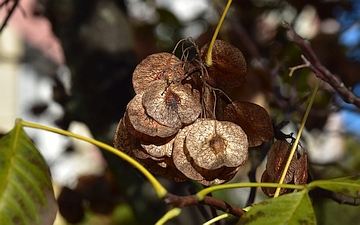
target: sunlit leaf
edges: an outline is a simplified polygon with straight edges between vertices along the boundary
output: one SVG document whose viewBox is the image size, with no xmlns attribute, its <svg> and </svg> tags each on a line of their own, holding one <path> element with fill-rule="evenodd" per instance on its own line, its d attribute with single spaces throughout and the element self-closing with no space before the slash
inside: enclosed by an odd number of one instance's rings
<svg viewBox="0 0 360 225">
<path fill-rule="evenodd" d="M 14 129 L 5 135 L 0 140 L 0 224 L 12 225 L 10 224 L 39 225 L 53 224 L 56 214 L 57 206 L 52 187 L 50 173 L 47 165 L 29 137 L 26 134 L 20 125 L 16 125 Z"/>
<path fill-rule="evenodd" d="M 271 225 L 275 225 L 286 224 L 291 225 L 304 224 L 309 225 L 316 224 L 316 219 L 312 205 L 309 197 L 307 191 L 301 191 L 296 193 L 286 194 L 276 198 L 271 198 L 264 201 L 256 205 L 249 210 L 239 221 L 238 225 L 246 224 L 247 225 L 264 225 L 262 224 Z"/>
<path fill-rule="evenodd" d="M 360 176 L 353 176 L 351 177 L 346 177 L 328 180 L 318 180 L 314 181 L 309 184 L 309 187 L 318 187 L 349 197 L 360 198 Z"/>
</svg>

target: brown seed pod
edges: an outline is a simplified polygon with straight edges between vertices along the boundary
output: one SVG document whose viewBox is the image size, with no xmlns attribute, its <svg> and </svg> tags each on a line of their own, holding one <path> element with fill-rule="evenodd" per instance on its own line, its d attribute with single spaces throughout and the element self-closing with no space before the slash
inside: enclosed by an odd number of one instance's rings
<svg viewBox="0 0 360 225">
<path fill-rule="evenodd" d="M 151 83 L 156 80 L 179 81 L 184 77 L 184 71 L 182 65 L 182 61 L 172 54 L 164 52 L 153 54 L 148 56 L 139 63 L 135 69 L 133 73 L 132 81 L 135 93 L 138 94 L 146 90 Z"/>
<path fill-rule="evenodd" d="M 178 132 L 179 128 L 169 127 L 160 124 L 152 118 L 146 114 L 145 110 L 142 104 L 142 94 L 138 94 L 128 103 L 126 112 L 124 118 L 125 125 L 130 134 L 143 141 L 155 143 L 160 143 Z"/>
<path fill-rule="evenodd" d="M 209 86 L 205 86 L 203 87 L 202 98 L 203 110 L 204 118 L 208 118 L 212 119 L 223 120 L 223 117 L 224 109 L 227 104 L 219 94 L 210 87 Z"/>
<path fill-rule="evenodd" d="M 237 124 L 244 130 L 247 135 L 249 142 L 249 147 L 253 147 L 261 145 L 264 142 L 269 141 L 274 138 L 274 132 L 271 120 L 266 110 L 262 107 L 256 104 L 249 102 L 234 102 L 227 105 L 224 110 L 223 119 Z"/>
<path fill-rule="evenodd" d="M 189 131 L 192 129 L 192 125 L 189 125 L 180 130 L 176 135 L 174 145 L 173 152 L 172 156 L 174 164 L 178 170 L 182 172 L 185 176 L 192 180 L 195 180 L 200 182 L 205 179 L 192 165 L 190 161 L 190 157 L 189 159 L 187 154 L 186 156 L 184 149 L 185 149 L 185 140 L 187 136 Z"/>
<path fill-rule="evenodd" d="M 189 179 L 176 168 L 173 163 L 171 158 L 167 158 L 162 161 L 156 161 L 149 159 L 143 159 L 137 160 L 152 173 L 157 174 L 167 179 L 173 180 L 177 182 L 183 182 Z"/>
<path fill-rule="evenodd" d="M 146 144 L 142 143 L 129 133 L 126 128 L 124 124 L 123 119 L 121 119 L 117 127 L 115 134 L 113 143 L 114 147 L 126 153 L 135 159 L 151 172 L 162 176 L 165 178 L 181 182 L 188 180 L 188 178 L 179 171 L 175 166 L 171 158 L 172 146 L 175 138 L 162 146 L 156 146 L 156 147 L 152 144 Z M 154 155 L 162 156 L 160 157 L 154 157 Z M 148 154 L 151 153 L 152 155 Z"/>
<path fill-rule="evenodd" d="M 262 175 L 261 182 L 265 182 L 278 183 L 280 179 L 284 169 L 290 153 L 293 144 L 288 143 L 287 141 L 277 140 L 272 146 L 269 151 L 267 160 L 266 169 Z M 306 184 L 308 175 L 307 170 L 307 156 L 305 152 L 302 156 L 296 152 L 293 157 L 290 164 L 289 168 L 287 172 L 283 183 L 288 184 Z M 274 195 L 276 188 L 270 188 L 262 187 L 263 192 L 270 197 Z M 290 193 L 294 191 L 293 189 L 281 189 L 280 194 Z"/>
<path fill-rule="evenodd" d="M 189 153 L 189 155 L 197 166 L 206 170 L 214 170 L 223 167 L 237 167 L 242 165 L 246 162 L 248 154 L 248 141 L 245 132 L 237 125 L 232 122 L 203 119 L 198 119 L 194 127 L 190 130 L 186 139 L 186 148 Z"/>
<path fill-rule="evenodd" d="M 178 129 L 184 124 L 189 124 L 196 120 L 199 116 L 201 112 L 201 106 L 200 101 L 192 92 L 191 88 L 185 86 L 179 83 L 175 83 L 170 85 L 166 81 L 162 80 L 157 80 L 159 81 L 154 81 L 144 93 L 142 98 L 142 102 L 147 114 L 159 123 L 167 127 Z"/>
<path fill-rule="evenodd" d="M 223 122 L 207 119 L 197 119 L 194 123 L 181 130 L 177 135 L 174 143 L 173 156 L 173 160 L 176 167 L 185 175 L 189 178 L 197 181 L 205 185 L 218 184 L 228 181 L 234 176 L 239 168 L 246 162 L 248 154 L 248 142 L 245 134 L 239 126 L 230 122 L 223 121 Z"/>
<path fill-rule="evenodd" d="M 150 155 L 153 157 L 159 158 L 166 157 L 171 157 L 173 148 L 173 145 L 175 138 L 172 138 L 169 142 L 162 144 L 145 143 L 141 141 L 140 142 L 141 147 Z"/>
<path fill-rule="evenodd" d="M 212 65 L 207 69 L 207 73 L 203 74 L 207 83 L 213 87 L 220 88 L 228 88 L 235 87 L 239 86 L 245 82 L 245 77 L 247 70 L 246 61 L 242 53 L 239 49 L 228 43 L 221 40 L 216 40 L 213 48 L 212 55 Z M 206 60 L 208 50 L 210 42 L 208 43 L 200 49 L 200 57 L 202 61 Z"/>
<path fill-rule="evenodd" d="M 122 118 L 121 118 L 117 126 L 114 137 L 113 142 L 114 147 L 124 152 L 129 155 L 132 155 L 132 151 L 131 153 L 132 147 L 131 148 L 132 143 L 132 138 L 128 131 L 127 130 L 124 123 L 124 119 Z"/>
</svg>

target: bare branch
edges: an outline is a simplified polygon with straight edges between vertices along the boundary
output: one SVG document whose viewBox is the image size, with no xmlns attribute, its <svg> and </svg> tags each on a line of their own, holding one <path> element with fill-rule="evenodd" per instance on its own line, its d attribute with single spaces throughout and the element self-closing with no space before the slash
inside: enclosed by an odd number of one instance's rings
<svg viewBox="0 0 360 225">
<path fill-rule="evenodd" d="M 235 216 L 240 218 L 244 213 L 242 209 L 238 207 L 221 200 L 213 197 L 207 196 L 205 197 L 203 201 L 199 201 L 196 197 L 195 195 L 181 196 L 174 195 L 170 193 L 167 193 L 163 199 L 163 201 L 167 204 L 174 205 L 172 206 L 182 208 L 188 206 L 201 204 L 210 206 L 222 211 L 229 213 Z"/>
<path fill-rule="evenodd" d="M 8 11 L 8 13 L 3 22 L 0 28 L 0 33 L 1 33 L 7 24 L 7 23 L 9 20 L 11 16 L 14 12 L 18 5 L 20 0 L 14 0 L 14 3 Z M 5 6 L 12 0 L 8 0 L 4 1 L 4 2 L 0 4 L 0 8 Z"/>
<path fill-rule="evenodd" d="M 355 206 L 359 206 L 360 204 L 360 198 L 356 198 L 348 197 L 332 192 L 321 188 L 316 188 L 310 192 L 310 194 L 313 199 L 318 198 L 326 198 L 331 199 L 336 202 L 340 204 L 343 204 Z"/>
<path fill-rule="evenodd" d="M 283 24 L 284 27 L 287 31 L 287 36 L 289 40 L 295 43 L 305 52 L 308 57 L 308 59 L 311 63 L 310 68 L 315 74 L 315 75 L 331 85 L 333 89 L 339 93 L 347 103 L 353 104 L 360 108 L 360 98 L 353 94 L 336 75 L 332 74 L 319 60 L 308 41 L 297 34 L 290 24 L 284 21 Z"/>
</svg>

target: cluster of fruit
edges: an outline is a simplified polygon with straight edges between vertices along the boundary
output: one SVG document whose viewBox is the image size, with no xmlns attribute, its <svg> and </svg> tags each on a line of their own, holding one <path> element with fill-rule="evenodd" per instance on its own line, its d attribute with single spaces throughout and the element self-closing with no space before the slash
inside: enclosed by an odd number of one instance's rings
<svg viewBox="0 0 360 225">
<path fill-rule="evenodd" d="M 223 93 L 222 88 L 237 87 L 244 83 L 246 72 L 246 62 L 240 50 L 226 42 L 217 40 L 213 46 L 211 66 L 205 64 L 209 43 L 197 51 L 197 55 L 191 60 L 177 58 L 174 54 L 164 52 L 150 55 L 140 62 L 133 73 L 133 85 L 136 96 L 128 103 L 126 111 L 119 123 L 114 138 L 114 146 L 137 160 L 151 172 L 176 181 L 194 180 L 204 185 L 219 184 L 230 180 L 247 160 L 248 156 L 248 148 L 259 145 L 265 141 L 271 140 L 274 135 L 270 118 L 266 110 L 255 104 L 248 102 L 234 102 Z"/>
</svg>

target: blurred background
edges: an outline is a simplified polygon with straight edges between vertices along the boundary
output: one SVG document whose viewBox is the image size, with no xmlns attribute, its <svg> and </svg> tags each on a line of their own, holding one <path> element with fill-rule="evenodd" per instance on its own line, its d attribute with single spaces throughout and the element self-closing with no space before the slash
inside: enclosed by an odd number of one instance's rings
<svg viewBox="0 0 360 225">
<path fill-rule="evenodd" d="M 137 64 L 149 54 L 163 51 L 171 52 L 180 39 L 192 37 L 199 47 L 209 42 L 226 3 L 224 0 L 51 0 L 14 0 L 1 2 L 0 23 L 6 25 L 0 34 L 0 133 L 5 133 L 13 127 L 16 118 L 66 129 L 111 144 L 117 123 L 123 115 L 127 103 L 134 95 L 131 83 L 131 75 Z M 318 0 L 244 0 L 233 2 L 220 33 L 219 38 L 231 43 L 242 51 L 248 63 L 247 83 L 238 88 L 225 90 L 233 99 L 255 102 L 267 109 L 275 124 L 285 121 L 290 122 L 281 130 L 287 134 L 296 132 L 317 77 L 308 69 L 297 70 L 290 78 L 289 68 L 303 63 L 300 48 L 288 41 L 282 24 L 284 20 L 290 23 L 301 36 L 309 40 L 320 61 L 343 81 L 355 94 L 360 95 L 360 0 Z M 47 132 L 27 130 L 48 163 L 52 173 L 61 213 L 54 224 L 153 224 L 170 208 L 157 198 L 151 186 L 139 173 L 116 157 L 91 145 Z M 360 131 L 359 108 L 344 103 L 341 97 L 326 83 L 322 81 L 301 142 L 308 152 L 310 173 L 313 179 L 325 179 L 357 174 L 360 170 Z M 360 224 L 359 207 L 338 204 L 331 200 L 314 197 L 314 205 L 319 224 Z M 264 169 L 263 154 L 270 147 L 266 144 L 250 150 L 250 159 L 231 182 L 249 181 L 248 173 L 256 164 L 256 177 L 258 182 Z M 211 218 L 208 209 L 193 206 L 185 209 L 179 218 L 172 220 L 167 224 L 200 224 Z M 249 195 L 249 189 L 237 189 L 221 192 L 214 195 L 245 208 Z M 199 186 L 191 182 L 178 183 L 158 178 L 172 193 L 182 195 L 194 193 Z M 255 203 L 266 197 L 260 191 L 256 194 Z M 225 224 L 236 224 L 236 219 L 230 218 Z M 14 6 L 14 10 L 8 21 L 7 16 Z"/>
</svg>

